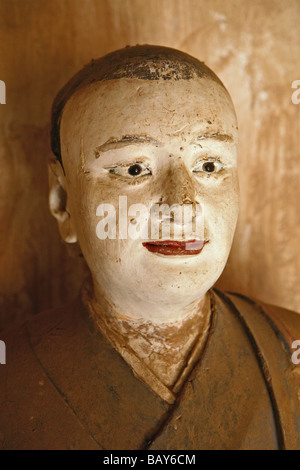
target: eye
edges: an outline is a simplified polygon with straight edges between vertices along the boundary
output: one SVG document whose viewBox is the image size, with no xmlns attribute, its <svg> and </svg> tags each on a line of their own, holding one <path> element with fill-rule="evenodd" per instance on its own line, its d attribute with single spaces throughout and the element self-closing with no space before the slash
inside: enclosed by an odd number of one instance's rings
<svg viewBox="0 0 300 470">
<path fill-rule="evenodd" d="M 221 162 L 216 160 L 210 159 L 212 160 L 202 160 L 198 161 L 192 170 L 195 173 L 202 172 L 210 174 L 211 173 L 216 173 L 222 170 L 223 166 Z"/>
<path fill-rule="evenodd" d="M 142 166 L 141 165 L 137 163 L 138 164 L 131 165 L 128 169 L 128 174 L 130 174 L 132 176 L 137 176 L 141 174 L 143 170 Z"/>
<path fill-rule="evenodd" d="M 123 164 L 117 165 L 113 167 L 106 167 L 105 169 L 109 171 L 109 173 L 124 177 L 124 178 L 133 179 L 138 177 L 142 177 L 147 175 L 151 175 L 152 173 L 149 167 L 143 162 L 135 162 L 131 164 Z"/>
</svg>

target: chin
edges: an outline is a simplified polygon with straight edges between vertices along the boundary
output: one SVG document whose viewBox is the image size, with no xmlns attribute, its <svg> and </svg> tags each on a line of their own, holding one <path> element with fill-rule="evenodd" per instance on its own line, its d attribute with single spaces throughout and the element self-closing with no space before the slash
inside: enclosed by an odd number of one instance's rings
<svg viewBox="0 0 300 470">
<path fill-rule="evenodd" d="M 175 303 L 182 301 L 186 302 L 187 298 L 193 300 L 203 297 L 210 288 L 212 288 L 220 276 L 225 266 L 224 260 L 221 264 L 215 260 L 209 260 L 209 263 L 205 262 L 194 265 L 182 264 L 173 265 L 171 269 L 169 267 L 165 269 L 161 266 L 156 269 L 152 266 L 151 269 L 143 269 L 140 273 L 139 279 L 136 280 L 140 291 L 145 291 L 149 295 L 150 291 L 153 297 L 161 298 L 167 296 Z"/>
</svg>

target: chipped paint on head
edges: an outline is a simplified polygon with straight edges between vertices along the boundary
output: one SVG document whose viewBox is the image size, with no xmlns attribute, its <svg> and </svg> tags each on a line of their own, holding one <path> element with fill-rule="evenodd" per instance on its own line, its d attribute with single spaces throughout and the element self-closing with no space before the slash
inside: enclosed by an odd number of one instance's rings
<svg viewBox="0 0 300 470">
<path fill-rule="evenodd" d="M 128 78 L 128 79 L 149 80 L 188 80 L 196 78 L 209 78 L 224 86 L 220 80 L 204 63 L 184 52 L 171 48 L 159 46 L 147 45 L 136 45 L 138 46 L 128 47 L 118 50 L 98 59 L 93 60 L 76 74 L 69 81 L 61 90 L 55 98 L 52 109 L 52 119 L 51 140 L 52 150 L 58 159 L 62 164 L 60 146 L 60 124 L 63 110 L 67 102 L 73 95 L 77 91 L 95 82 Z"/>
</svg>

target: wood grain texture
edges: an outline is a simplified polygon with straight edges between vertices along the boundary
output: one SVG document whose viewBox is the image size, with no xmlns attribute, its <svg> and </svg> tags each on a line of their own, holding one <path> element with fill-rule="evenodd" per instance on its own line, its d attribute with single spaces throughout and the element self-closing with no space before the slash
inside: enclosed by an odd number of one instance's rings
<svg viewBox="0 0 300 470">
<path fill-rule="evenodd" d="M 0 0 L 0 79 L 5 81 L 7 89 L 7 105 L 0 105 L 0 163 L 1 171 L 0 202 L 0 328 L 18 323 L 42 310 L 59 305 L 76 295 L 86 272 L 84 264 L 78 256 L 71 257 L 59 237 L 56 224 L 49 213 L 47 199 L 47 160 L 50 156 L 49 141 L 49 123 L 52 100 L 59 89 L 75 72 L 90 60 L 128 44 L 149 43 L 175 47 L 198 57 L 216 72 L 228 88 L 236 107 L 240 129 L 239 168 L 241 192 L 241 211 L 233 248 L 226 268 L 218 283 L 218 287 L 242 292 L 271 303 L 300 311 L 300 292 L 298 279 L 300 262 L 299 163 L 299 144 L 300 106 L 291 103 L 291 83 L 299 78 L 300 0 L 258 0 L 117 0 Z"/>
</svg>

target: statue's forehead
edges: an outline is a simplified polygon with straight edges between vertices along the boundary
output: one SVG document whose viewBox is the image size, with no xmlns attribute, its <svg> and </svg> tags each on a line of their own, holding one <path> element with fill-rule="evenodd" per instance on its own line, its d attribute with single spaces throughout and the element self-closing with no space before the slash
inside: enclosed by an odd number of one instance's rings
<svg viewBox="0 0 300 470">
<path fill-rule="evenodd" d="M 213 149 L 217 152 L 225 152 L 229 161 L 236 161 L 235 147 L 237 142 L 237 128 L 235 114 L 230 97 L 225 89 L 208 79 L 153 81 L 126 78 L 95 83 L 77 92 L 70 100 L 65 108 L 61 125 L 61 141 L 63 158 L 67 167 L 67 154 L 71 155 L 71 162 L 80 149 L 81 160 L 84 154 L 85 163 L 95 163 L 100 152 L 102 162 L 104 153 L 108 162 L 113 155 L 106 150 L 117 150 L 118 158 L 128 158 L 128 145 L 134 145 L 136 155 L 143 150 L 156 159 L 164 147 L 171 153 L 180 151 L 195 152 L 207 148 Z M 183 158 L 192 158 L 189 152 Z"/>
<path fill-rule="evenodd" d="M 153 109 L 161 103 L 170 100 L 174 103 L 174 112 L 180 112 L 176 105 L 184 105 L 188 108 L 192 109 L 194 100 L 204 105 L 208 102 L 211 106 L 215 104 L 223 108 L 230 108 L 234 113 L 234 108 L 229 94 L 224 87 L 209 77 L 200 78 L 196 77 L 188 80 L 179 80 L 175 79 L 165 80 L 141 80 L 137 78 L 129 78 L 122 78 L 95 82 L 77 90 L 70 98 L 66 104 L 64 112 L 68 108 L 72 108 L 73 113 L 79 105 L 80 110 L 96 107 L 101 103 L 108 108 L 114 106 L 116 100 L 120 108 L 128 104 L 130 100 L 134 99 L 135 103 L 141 103 L 146 104 L 150 99 L 150 105 L 152 99 Z M 159 101 L 154 101 L 157 97 Z"/>
<path fill-rule="evenodd" d="M 105 127 L 109 127 L 109 121 L 113 121 L 113 127 L 133 125 L 138 128 L 144 126 L 146 131 L 149 125 L 159 121 L 162 126 L 173 126 L 197 123 L 203 121 L 207 124 L 215 127 L 216 131 L 225 126 L 226 130 L 236 133 L 236 120 L 235 113 L 230 96 L 225 88 L 208 77 L 202 78 L 197 77 L 189 80 L 140 80 L 136 78 L 129 79 L 125 78 L 97 82 L 77 91 L 71 98 L 64 109 L 61 132 L 70 127 L 86 126 L 97 120 L 100 124 L 105 121 Z"/>
<path fill-rule="evenodd" d="M 194 79 L 208 79 L 218 85 L 226 94 L 226 89 L 215 73 L 210 69 L 204 63 L 184 52 L 170 48 L 161 46 L 144 44 L 131 47 L 126 47 L 108 54 L 106 56 L 93 60 L 74 75 L 59 92 L 54 101 L 52 108 L 51 145 L 54 153 L 61 161 L 60 140 L 61 123 L 65 109 L 76 95 L 82 91 L 86 92 L 90 85 L 100 82 L 108 82 L 113 80 L 136 79 L 142 82 L 170 82 L 172 83 L 177 81 L 182 83 L 191 81 Z"/>
</svg>

